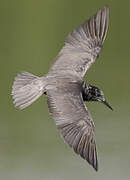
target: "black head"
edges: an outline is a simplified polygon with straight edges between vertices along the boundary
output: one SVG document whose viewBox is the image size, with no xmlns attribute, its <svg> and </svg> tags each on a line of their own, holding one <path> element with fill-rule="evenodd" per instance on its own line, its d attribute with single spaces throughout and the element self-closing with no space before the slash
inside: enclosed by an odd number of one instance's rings
<svg viewBox="0 0 130 180">
<path fill-rule="evenodd" d="M 107 102 L 104 97 L 104 95 L 103 91 L 96 87 L 89 84 L 85 84 L 84 82 L 83 87 L 83 91 L 82 92 L 83 100 L 86 101 L 97 101 L 102 103 L 109 107 L 112 111 L 113 109 L 112 108 Z"/>
</svg>

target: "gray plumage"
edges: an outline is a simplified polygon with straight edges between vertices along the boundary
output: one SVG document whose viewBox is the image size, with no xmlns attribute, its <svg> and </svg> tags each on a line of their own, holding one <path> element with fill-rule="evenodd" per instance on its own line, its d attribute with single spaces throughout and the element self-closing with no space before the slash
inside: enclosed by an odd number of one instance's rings
<svg viewBox="0 0 130 180">
<path fill-rule="evenodd" d="M 73 148 L 76 153 L 86 160 L 98 171 L 98 164 L 96 146 L 94 130 L 94 124 L 90 114 L 87 108 L 84 103 L 83 94 L 83 78 L 88 68 L 92 65 L 99 55 L 102 48 L 103 43 L 105 39 L 107 32 L 109 20 L 109 10 L 106 6 L 101 9 L 93 16 L 83 24 L 78 27 L 71 32 L 65 40 L 65 44 L 56 58 L 48 73 L 43 77 L 38 77 L 29 73 L 25 72 L 20 73 L 15 79 L 12 90 L 12 94 L 14 101 L 15 106 L 21 109 L 23 109 L 31 104 L 43 94 L 43 93 L 47 95 L 47 100 L 50 113 L 55 121 L 57 127 L 65 141 L 69 146 Z M 86 85 L 86 90 L 91 87 Z"/>
</svg>

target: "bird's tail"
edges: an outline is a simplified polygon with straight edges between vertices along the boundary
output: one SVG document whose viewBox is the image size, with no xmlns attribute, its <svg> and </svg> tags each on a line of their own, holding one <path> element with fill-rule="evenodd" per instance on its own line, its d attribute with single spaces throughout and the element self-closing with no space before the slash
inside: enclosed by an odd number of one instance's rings
<svg viewBox="0 0 130 180">
<path fill-rule="evenodd" d="M 21 72 L 23 73 L 18 74 L 15 78 L 12 88 L 13 103 L 15 104 L 15 106 L 21 109 L 23 109 L 30 105 L 42 95 L 45 91 L 46 81 L 46 77 L 38 77 L 30 73 L 26 72 Z"/>
</svg>

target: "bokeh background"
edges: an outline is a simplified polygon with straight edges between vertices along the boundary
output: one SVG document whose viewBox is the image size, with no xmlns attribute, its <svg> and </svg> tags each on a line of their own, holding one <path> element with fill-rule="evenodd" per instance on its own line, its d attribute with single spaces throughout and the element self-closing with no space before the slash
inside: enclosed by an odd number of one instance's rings
<svg viewBox="0 0 130 180">
<path fill-rule="evenodd" d="M 64 180 L 68 179 L 75 180 L 81 179 L 104 180 L 116 179 L 121 180 L 130 180 L 130 9 L 130 1 L 112 0 L 20 0 L 0 0 L 0 180 Z M 48 70 L 54 59 L 63 45 L 65 38 L 69 32 L 83 22 L 87 18 L 95 13 L 100 8 L 107 4 L 110 8 L 110 24 L 108 33 L 100 59 L 96 62 L 88 72 L 84 79 L 90 83 L 98 86 L 104 91 L 106 98 L 115 110 L 113 112 L 100 103 L 86 103 L 94 119 L 96 127 L 96 133 L 99 161 L 99 171 L 95 172 L 87 163 L 78 156 L 64 143 L 59 134 L 52 119 L 49 115 L 46 101 L 46 97 L 42 97 L 29 107 L 22 111 L 15 109 L 12 103 L 11 92 L 11 88 L 13 80 L 17 73 L 24 70 L 40 76 L 48 72 Z"/>
</svg>

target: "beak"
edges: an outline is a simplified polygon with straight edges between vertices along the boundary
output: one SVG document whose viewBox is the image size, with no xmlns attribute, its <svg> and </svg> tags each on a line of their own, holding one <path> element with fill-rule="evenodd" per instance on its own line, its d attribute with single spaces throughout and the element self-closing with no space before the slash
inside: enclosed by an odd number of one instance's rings
<svg viewBox="0 0 130 180">
<path fill-rule="evenodd" d="M 103 100 L 105 101 L 101 101 L 102 103 L 106 105 L 106 106 L 112 110 L 114 109 L 109 105 L 107 101 Z"/>
</svg>

